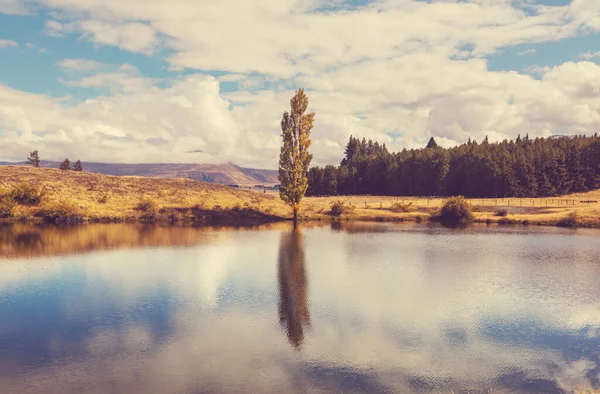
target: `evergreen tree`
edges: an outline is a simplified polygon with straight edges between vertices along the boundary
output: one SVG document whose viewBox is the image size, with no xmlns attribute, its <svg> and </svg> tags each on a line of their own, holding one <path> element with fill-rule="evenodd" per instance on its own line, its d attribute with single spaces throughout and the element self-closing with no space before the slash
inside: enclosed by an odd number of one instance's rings
<svg viewBox="0 0 600 394">
<path fill-rule="evenodd" d="M 83 167 L 81 161 L 79 160 L 77 160 L 73 167 L 73 170 L 76 171 L 81 172 L 83 171 Z"/>
<path fill-rule="evenodd" d="M 66 158 L 62 163 L 61 161 L 60 167 L 59 165 L 60 170 L 66 171 L 71 170 L 71 164 L 68 158 Z"/>
<path fill-rule="evenodd" d="M 294 224 L 296 222 L 301 203 L 308 187 L 308 172 L 312 156 L 308 150 L 311 144 L 310 133 L 313 125 L 315 113 L 305 114 L 308 106 L 308 98 L 303 89 L 299 89 L 290 102 L 291 111 L 284 113 L 281 124 L 283 142 L 281 149 L 279 164 L 280 198 L 292 208 Z"/>
<path fill-rule="evenodd" d="M 431 137 L 426 147 L 428 149 L 433 148 L 437 148 L 438 146 L 438 145 L 435 140 L 434 137 Z"/>
<path fill-rule="evenodd" d="M 40 167 L 40 161 L 39 154 L 37 150 L 32 151 L 27 159 L 27 164 L 36 167 Z"/>
<path fill-rule="evenodd" d="M 324 195 L 337 195 L 337 172 L 335 167 L 331 165 L 325 166 L 324 175 L 324 179 L 323 183 L 324 189 Z"/>
<path fill-rule="evenodd" d="M 447 149 L 441 148 L 404 149 L 396 153 L 390 153 L 385 146 L 372 141 L 351 137 L 346 147 L 344 159 L 339 167 L 328 167 L 325 181 L 325 168 L 311 173 L 311 182 L 323 185 L 318 192 L 311 187 L 309 194 L 330 194 L 335 188 L 338 194 L 373 194 L 423 196 L 428 195 L 462 195 L 468 197 L 525 197 L 552 196 L 600 188 L 600 140 L 596 137 L 570 137 L 523 139 L 519 136 L 516 141 L 504 141 L 492 144 L 486 138 L 481 145 L 470 139 L 467 143 Z"/>
</svg>

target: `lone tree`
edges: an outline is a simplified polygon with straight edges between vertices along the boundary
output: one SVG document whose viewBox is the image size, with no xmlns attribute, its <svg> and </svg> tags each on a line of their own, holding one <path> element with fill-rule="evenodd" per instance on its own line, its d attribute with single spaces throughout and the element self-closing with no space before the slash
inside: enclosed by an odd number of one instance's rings
<svg viewBox="0 0 600 394">
<path fill-rule="evenodd" d="M 81 172 L 83 171 L 83 167 L 81 161 L 79 160 L 77 160 L 73 167 L 73 170 L 76 171 Z"/>
<path fill-rule="evenodd" d="M 71 164 L 68 158 L 67 158 L 62 162 L 61 163 L 59 169 L 65 171 L 71 170 Z"/>
<path fill-rule="evenodd" d="M 290 101 L 291 113 L 285 112 L 281 122 L 283 144 L 281 150 L 279 164 L 280 198 L 293 208 L 293 221 L 296 223 L 301 202 L 308 188 L 308 172 L 312 157 L 308 150 L 311 144 L 310 134 L 313 124 L 315 113 L 305 114 L 308 104 L 308 98 L 303 89 L 299 89 Z"/>
<path fill-rule="evenodd" d="M 36 167 L 40 167 L 40 163 L 39 154 L 37 150 L 34 150 L 34 151 L 30 153 L 30 155 L 27 159 L 27 164 Z"/>
</svg>

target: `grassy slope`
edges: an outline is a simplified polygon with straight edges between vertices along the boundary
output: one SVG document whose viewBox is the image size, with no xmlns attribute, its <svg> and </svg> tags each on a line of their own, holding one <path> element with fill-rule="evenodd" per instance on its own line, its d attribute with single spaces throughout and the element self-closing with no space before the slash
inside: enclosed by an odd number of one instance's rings
<svg viewBox="0 0 600 394">
<path fill-rule="evenodd" d="M 243 168 L 233 164 L 168 164 L 152 163 L 148 164 L 142 163 L 133 164 L 115 163 L 93 163 L 83 162 L 84 168 L 87 172 L 107 175 L 122 176 L 138 176 L 162 178 L 187 178 L 200 181 L 222 184 L 237 184 L 244 185 L 267 184 L 274 184 L 278 183 L 277 176 L 277 171 L 258 169 Z M 60 162 L 42 160 L 40 167 L 58 169 Z M 17 163 L 7 164 L 20 166 L 25 165 L 25 162 Z M 8 163 L 0 163 L 2 165 Z"/>
<path fill-rule="evenodd" d="M 135 177 L 119 177 L 88 173 L 16 166 L 0 167 L 0 191 L 9 189 L 19 183 L 24 182 L 39 186 L 46 190 L 45 200 L 50 201 L 73 201 L 81 210 L 83 215 L 90 218 L 115 218 L 119 219 L 136 218 L 141 214 L 136 208 L 142 198 L 148 197 L 156 201 L 160 208 L 190 208 L 197 205 L 210 210 L 216 205 L 223 207 L 232 207 L 238 204 L 242 206 L 247 202 L 257 209 L 281 216 L 287 216 L 287 209 L 276 196 L 184 179 L 170 179 Z M 32 207 L 18 206 L 16 217 L 32 217 L 40 207 Z M 106 203 L 99 202 L 106 196 Z"/>
<path fill-rule="evenodd" d="M 0 167 L 0 192 L 24 181 L 47 189 L 46 200 L 71 200 L 80 208 L 84 216 L 91 218 L 135 219 L 141 215 L 136 208 L 142 198 L 149 197 L 156 201 L 161 209 L 185 209 L 199 205 L 210 211 L 216 204 L 227 209 L 247 203 L 255 209 L 283 218 L 289 218 L 290 212 L 287 206 L 281 202 L 277 193 L 264 193 L 183 179 L 170 179 L 135 177 L 118 177 L 95 174 L 16 166 Z M 527 221 L 532 224 L 545 224 L 552 225 L 576 209 L 584 224 L 600 226 L 600 204 L 579 204 L 580 200 L 600 200 L 600 190 L 591 192 L 562 197 L 576 201 L 576 206 L 558 205 L 558 201 L 550 201 L 549 206 L 545 206 L 545 199 L 510 199 L 509 215 L 505 219 L 494 215 L 495 211 L 508 204 L 508 200 L 499 200 L 497 207 L 494 199 L 483 200 L 473 200 L 476 220 L 495 222 L 508 219 L 517 222 Z M 305 199 L 301 216 L 306 219 L 326 219 L 331 203 L 339 199 L 351 202 L 356 208 L 353 214 L 342 218 L 366 220 L 405 220 L 426 219 L 433 211 L 441 206 L 441 200 L 417 200 L 413 198 L 356 196 L 352 197 L 314 197 Z M 389 209 L 394 202 L 412 203 L 417 208 L 411 213 L 394 213 Z M 16 217 L 31 218 L 40 207 L 28 207 L 18 206 Z M 106 195 L 106 203 L 99 202 Z"/>
</svg>

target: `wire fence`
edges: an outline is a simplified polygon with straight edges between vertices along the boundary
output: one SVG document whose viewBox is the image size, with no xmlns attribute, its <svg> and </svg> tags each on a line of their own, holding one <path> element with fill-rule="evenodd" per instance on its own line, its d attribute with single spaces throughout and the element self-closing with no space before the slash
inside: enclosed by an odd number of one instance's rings
<svg viewBox="0 0 600 394">
<path fill-rule="evenodd" d="M 583 206 L 587 206 L 591 204 L 599 204 L 598 200 L 586 200 L 570 198 L 468 198 L 468 202 L 475 207 L 507 208 L 511 207 L 534 208 L 561 208 Z M 317 199 L 324 199 L 328 201 L 335 200 L 341 200 L 353 206 L 369 209 L 384 208 L 390 208 L 397 204 L 408 205 L 412 205 L 418 207 L 431 207 L 442 206 L 446 198 L 438 197 L 390 197 L 368 196 L 333 196 L 331 197 L 314 197 Z"/>
</svg>

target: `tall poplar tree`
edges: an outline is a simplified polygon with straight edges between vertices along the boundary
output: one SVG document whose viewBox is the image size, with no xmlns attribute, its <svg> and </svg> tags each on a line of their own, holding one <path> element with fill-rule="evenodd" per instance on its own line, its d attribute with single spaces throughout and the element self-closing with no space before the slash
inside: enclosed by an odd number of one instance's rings
<svg viewBox="0 0 600 394">
<path fill-rule="evenodd" d="M 308 98 L 303 89 L 299 89 L 290 101 L 291 111 L 283 114 L 281 125 L 283 143 L 281 149 L 279 164 L 280 198 L 292 208 L 294 224 L 296 223 L 302 200 L 308 188 L 308 172 L 312 157 L 308 150 L 311 144 L 310 132 L 313 127 L 315 113 L 305 114 L 308 106 Z"/>
</svg>

